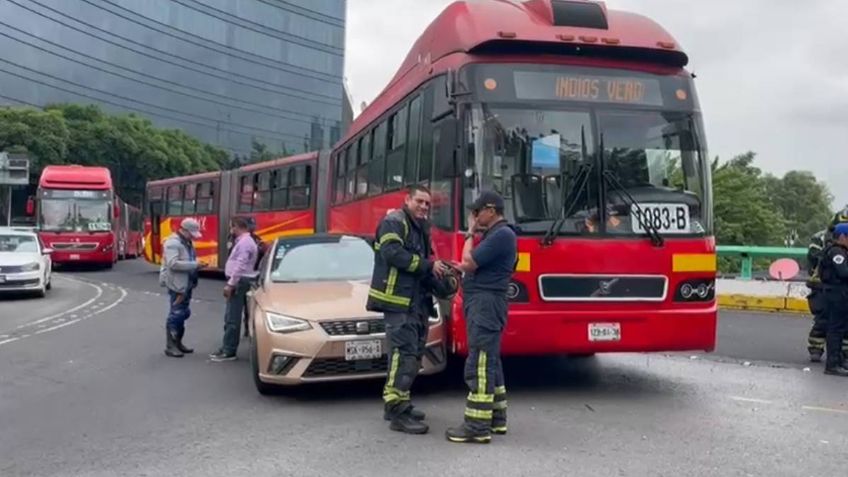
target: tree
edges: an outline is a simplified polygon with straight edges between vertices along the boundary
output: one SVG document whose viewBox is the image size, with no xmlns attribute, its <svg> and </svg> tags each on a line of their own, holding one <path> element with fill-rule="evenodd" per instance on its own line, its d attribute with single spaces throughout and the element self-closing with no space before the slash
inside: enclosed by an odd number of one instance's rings
<svg viewBox="0 0 848 477">
<path fill-rule="evenodd" d="M 818 231 L 822 230 L 831 218 L 833 213 L 831 209 L 833 198 L 826 185 L 818 181 L 811 172 L 803 171 L 789 171 L 781 179 L 770 174 L 765 177 L 766 189 L 770 200 L 780 211 L 786 221 L 786 235 L 796 235 L 800 240 L 805 241 Z"/>
<path fill-rule="evenodd" d="M 32 108 L 14 108 L 2 107 L 0 111 L 0 151 L 14 149 L 21 152 L 28 152 L 32 161 L 32 169 L 39 171 L 44 165 L 62 163 L 67 154 L 69 131 L 60 113 L 40 111 Z"/>
<path fill-rule="evenodd" d="M 719 166 L 718 159 L 713 164 L 713 195 L 715 199 L 716 235 L 718 243 L 731 245 L 782 245 L 786 229 L 785 220 L 780 209 L 774 206 L 769 196 L 761 170 L 753 166 L 755 153 L 747 152 Z"/>
</svg>

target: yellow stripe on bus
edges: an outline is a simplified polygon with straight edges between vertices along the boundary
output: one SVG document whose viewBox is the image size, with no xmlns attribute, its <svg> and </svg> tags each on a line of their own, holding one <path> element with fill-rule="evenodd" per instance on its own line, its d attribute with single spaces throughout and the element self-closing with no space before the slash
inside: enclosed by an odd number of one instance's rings
<svg viewBox="0 0 848 477">
<path fill-rule="evenodd" d="M 715 272 L 717 269 L 715 254 L 675 254 L 673 257 L 673 272 Z"/>
</svg>

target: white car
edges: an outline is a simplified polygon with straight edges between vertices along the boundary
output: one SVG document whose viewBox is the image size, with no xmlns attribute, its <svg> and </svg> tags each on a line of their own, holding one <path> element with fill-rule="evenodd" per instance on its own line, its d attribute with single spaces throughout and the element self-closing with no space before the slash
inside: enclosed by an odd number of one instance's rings
<svg viewBox="0 0 848 477">
<path fill-rule="evenodd" d="M 35 292 L 42 298 L 51 287 L 52 261 L 50 256 L 52 250 L 43 248 L 38 236 L 29 228 L 0 227 L 0 292 Z"/>
</svg>

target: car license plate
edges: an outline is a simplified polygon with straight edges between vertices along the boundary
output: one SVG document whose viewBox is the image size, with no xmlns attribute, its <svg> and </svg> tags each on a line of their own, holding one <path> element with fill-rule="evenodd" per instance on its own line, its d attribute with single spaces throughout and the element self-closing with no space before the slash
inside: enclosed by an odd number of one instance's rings
<svg viewBox="0 0 848 477">
<path fill-rule="evenodd" d="M 70 260 L 80 260 L 80 255 L 78 254 L 71 254 L 69 257 Z"/>
<path fill-rule="evenodd" d="M 683 234 L 690 233 L 690 222 L 689 207 L 684 204 L 640 203 L 639 205 L 644 214 L 643 221 L 649 226 L 653 226 L 660 234 Z M 639 211 L 635 205 L 631 206 L 632 230 L 635 233 L 643 234 L 647 231 L 639 219 L 640 215 Z"/>
<path fill-rule="evenodd" d="M 588 335 L 589 341 L 597 342 L 598 341 L 621 341 L 621 328 L 620 323 L 590 323 L 588 326 Z"/>
<path fill-rule="evenodd" d="M 345 342 L 345 360 L 350 361 L 372 359 L 380 358 L 382 355 L 382 340 L 363 340 L 361 341 L 349 341 Z"/>
</svg>

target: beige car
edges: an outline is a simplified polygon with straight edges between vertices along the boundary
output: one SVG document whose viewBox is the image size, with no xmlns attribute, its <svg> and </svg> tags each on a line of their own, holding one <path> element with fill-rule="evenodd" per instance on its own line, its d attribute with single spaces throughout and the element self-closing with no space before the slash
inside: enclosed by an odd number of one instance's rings
<svg viewBox="0 0 848 477">
<path fill-rule="evenodd" d="M 384 321 L 381 314 L 370 312 L 365 309 L 372 273 L 374 252 L 369 242 L 359 237 L 344 235 L 321 234 L 305 236 L 280 238 L 273 243 L 260 266 L 258 285 L 248 294 L 248 311 L 252 370 L 257 390 L 263 394 L 269 393 L 279 386 L 318 382 L 381 378 L 386 376 L 388 364 Z M 422 365 L 422 375 L 441 372 L 446 366 L 446 327 L 441 317 L 430 319 L 429 335 Z"/>
</svg>

